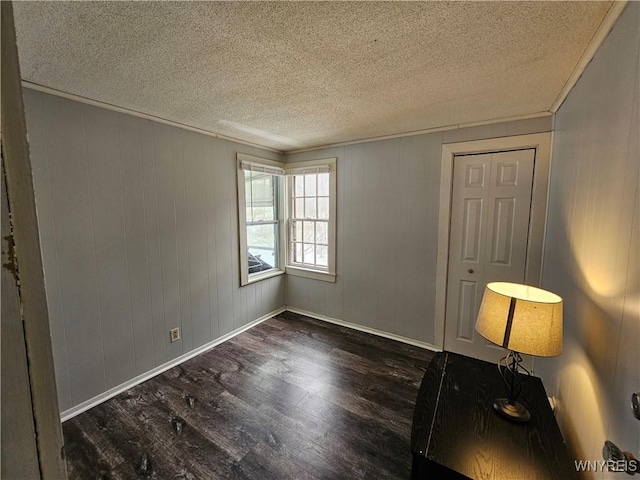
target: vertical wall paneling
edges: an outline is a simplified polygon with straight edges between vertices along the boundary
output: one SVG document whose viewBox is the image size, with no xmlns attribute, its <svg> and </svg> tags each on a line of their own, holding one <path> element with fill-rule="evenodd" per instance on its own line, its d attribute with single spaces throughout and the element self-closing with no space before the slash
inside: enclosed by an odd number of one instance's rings
<svg viewBox="0 0 640 480">
<path fill-rule="evenodd" d="M 542 286 L 564 297 L 564 348 L 561 356 L 536 363 L 537 370 L 558 400 L 558 420 L 567 441 L 581 460 L 600 460 L 603 442 L 608 438 L 626 451 L 640 452 L 639 424 L 633 419 L 629 404 L 630 394 L 640 386 L 640 352 L 640 306 L 639 283 L 640 273 L 638 219 L 640 212 L 640 150 L 638 145 L 640 89 L 640 3 L 629 2 L 606 39 L 556 114 Z M 604 478 L 599 472 L 594 478 Z"/>
<path fill-rule="evenodd" d="M 212 156 L 209 160 L 215 173 L 213 177 L 214 200 L 213 204 L 214 216 L 216 223 L 216 243 L 217 273 L 218 279 L 231 279 L 231 282 L 227 281 L 218 282 L 219 313 L 218 335 L 223 335 L 233 331 L 234 317 L 233 292 L 239 283 L 238 276 L 235 272 L 238 267 L 233 262 L 231 253 L 233 249 L 232 237 L 227 233 L 235 227 L 232 222 L 234 201 L 229 190 L 234 183 L 230 180 L 235 172 L 228 163 L 222 160 L 227 157 L 226 143 L 221 140 L 213 138 L 206 139 L 212 147 Z"/>
<path fill-rule="evenodd" d="M 284 275 L 240 288 L 238 273 L 236 174 L 236 152 L 282 160 L 277 154 L 26 89 L 25 98 L 44 266 L 60 407 L 64 412 L 127 382 L 284 306 Z M 170 344 L 169 328 L 181 327 L 182 339 Z"/>
<path fill-rule="evenodd" d="M 168 338 L 169 330 L 176 327 L 181 327 L 181 309 L 179 281 L 179 263 L 181 259 L 178 253 L 178 236 L 176 216 L 176 196 L 174 174 L 172 131 L 174 127 L 154 123 L 153 130 L 155 153 L 158 210 L 162 275 L 162 285 L 164 312 L 164 322 L 163 337 Z M 167 360 L 171 360 L 182 353 L 182 340 L 167 344 Z M 182 225 L 182 219 L 178 222 Z"/>
<path fill-rule="evenodd" d="M 345 226 L 345 232 L 338 232 L 338 236 L 346 235 L 350 241 L 345 252 L 338 252 L 337 258 L 349 259 L 349 269 L 344 276 L 344 281 L 350 285 L 347 299 L 349 308 L 344 315 L 355 323 L 366 324 L 366 318 L 361 307 L 362 303 L 367 300 L 363 291 L 364 270 L 363 266 L 364 258 L 363 252 L 364 232 L 364 215 L 365 205 L 364 201 L 365 157 L 365 144 L 359 144 L 345 150 L 351 153 L 350 168 L 351 181 L 350 185 L 352 189 L 350 193 L 352 206 L 351 217 L 351 222 Z M 344 163 L 338 159 L 338 171 Z M 343 278 L 339 278 L 337 282 L 341 282 Z M 340 195 L 340 190 L 336 193 Z"/>
<path fill-rule="evenodd" d="M 440 166 L 442 133 L 431 134 L 358 144 L 286 156 L 287 162 L 333 157 L 338 157 L 337 223 L 337 279 L 335 284 L 291 276 L 287 277 L 287 304 L 292 307 L 429 343 L 433 342 L 433 315 L 435 300 L 435 277 Z"/>
<path fill-rule="evenodd" d="M 179 307 L 179 318 L 168 317 L 166 326 L 167 332 L 173 327 L 181 327 L 181 337 L 179 341 L 171 344 L 169 348 L 175 348 L 176 354 L 172 354 L 171 358 L 192 349 L 193 342 L 192 325 L 192 313 L 191 308 L 192 304 L 190 284 L 190 248 L 189 213 L 187 209 L 187 190 L 185 176 L 185 157 L 182 130 L 171 126 L 170 130 L 171 156 L 171 168 L 173 175 L 174 206 L 175 210 L 174 218 L 175 224 L 176 242 L 174 255 L 177 259 Z M 197 169 L 195 158 L 189 158 L 189 169 Z"/>
<path fill-rule="evenodd" d="M 213 154 L 212 147 L 212 143 L 210 138 L 202 137 L 202 166 L 205 185 L 205 195 L 203 207 L 207 237 L 207 242 L 206 247 L 208 263 L 208 290 L 209 312 L 209 330 L 210 334 L 208 338 L 215 338 L 219 336 L 219 306 L 217 266 L 217 254 L 216 233 L 214 176 L 216 172 L 213 167 L 211 159 Z"/>
<path fill-rule="evenodd" d="M 403 273 L 406 289 L 405 303 L 406 307 L 405 315 L 406 321 L 399 327 L 398 334 L 412 338 L 420 339 L 433 344 L 433 315 L 435 300 L 435 261 L 437 248 L 436 239 L 439 200 L 436 193 L 440 174 L 440 162 L 437 158 L 441 148 L 441 133 L 434 136 L 413 138 L 406 145 L 410 156 L 407 160 L 407 170 L 406 175 L 408 203 L 407 208 L 408 221 L 404 248 L 407 253 L 416 250 L 416 254 L 407 254 L 404 259 L 405 263 Z"/>
<path fill-rule="evenodd" d="M 295 162 L 334 156 L 338 158 L 337 278 L 335 284 L 291 276 L 287 278 L 287 305 L 299 309 L 435 345 L 436 280 L 439 206 L 442 148 L 444 135 L 455 141 L 548 131 L 552 128 L 550 118 L 498 124 L 485 128 L 462 129 L 454 133 L 442 132 L 364 143 L 287 155 L 286 162 Z"/>
<path fill-rule="evenodd" d="M 289 162 L 331 157 L 338 157 L 337 280 L 335 284 L 298 277 L 275 277 L 243 288 L 239 287 L 236 174 L 235 157 L 238 152 L 280 160 L 277 154 L 199 134 L 29 90 L 25 94 L 32 151 L 48 300 L 52 314 L 52 335 L 61 408 L 65 410 L 231 331 L 287 303 L 298 308 L 432 344 L 440 161 L 443 133 L 438 133 L 345 146 L 287 156 Z M 488 133 L 518 128 L 545 128 L 538 123 L 532 126 L 504 124 Z M 181 341 L 169 343 L 169 329 L 178 326 L 182 331 Z"/>
<path fill-rule="evenodd" d="M 376 315 L 379 305 L 380 298 L 379 294 L 380 264 L 380 248 L 382 228 L 380 221 L 380 211 L 383 200 L 380 193 L 381 180 L 382 156 L 381 142 L 367 143 L 364 148 L 365 156 L 363 179 L 363 196 L 368 206 L 363 212 L 363 233 L 362 244 L 363 294 L 365 298 L 362 308 L 364 318 L 371 322 L 371 327 L 384 330 L 383 325 L 383 319 Z"/>
<path fill-rule="evenodd" d="M 145 222 L 147 234 L 146 243 L 148 258 L 148 272 L 152 319 L 152 334 L 154 345 L 154 357 L 156 366 L 167 361 L 167 347 L 164 320 L 164 306 L 162 282 L 162 266 L 158 204 L 158 193 L 156 177 L 155 152 L 155 146 L 153 132 L 153 123 L 137 119 L 140 130 L 140 141 L 142 165 L 142 189 L 144 200 Z"/>
<path fill-rule="evenodd" d="M 377 195 L 379 199 L 379 219 L 377 223 L 380 229 L 378 233 L 379 242 L 378 259 L 378 284 L 376 288 L 379 293 L 379 299 L 378 310 L 382 323 L 388 318 L 394 318 L 397 310 L 397 294 L 398 290 L 396 262 L 397 254 L 397 247 L 399 235 L 397 214 L 399 210 L 398 178 L 399 170 L 403 169 L 402 159 L 399 154 L 399 139 L 393 139 L 387 142 L 383 142 L 382 149 L 381 163 L 379 167 L 380 179 Z M 390 333 L 398 333 L 394 327 Z"/>
<path fill-rule="evenodd" d="M 45 131 L 43 137 L 36 139 L 29 136 L 30 143 L 44 141 L 47 158 L 36 159 L 32 151 L 32 164 L 48 160 L 55 231 L 55 239 L 42 238 L 40 243 L 55 242 L 58 256 L 60 285 L 64 314 L 63 321 L 67 344 L 68 364 L 72 405 L 100 393 L 106 389 L 106 375 L 102 323 L 99 304 L 93 225 L 84 119 L 84 105 L 54 97 L 43 98 Z M 30 122 L 30 112 L 27 112 L 28 131 Z M 48 295 L 59 294 L 49 290 Z M 54 365 L 57 356 L 54 350 Z M 36 201 L 40 194 L 36 190 Z M 48 274 L 45 270 L 45 283 Z"/>
<path fill-rule="evenodd" d="M 207 172 L 205 168 L 204 151 L 204 137 L 195 133 L 183 131 L 182 134 L 184 139 L 183 148 L 188 228 L 190 286 L 192 347 L 198 347 L 211 338 L 210 302 L 209 251 L 208 246 L 207 203 L 206 186 Z M 185 347 L 185 351 L 191 350 Z"/>
<path fill-rule="evenodd" d="M 399 150 L 398 154 L 400 167 L 398 171 L 398 183 L 397 187 L 398 201 L 398 209 L 396 214 L 397 222 L 397 230 L 396 247 L 399 252 L 409 252 L 412 242 L 407 233 L 413 222 L 409 215 L 409 210 L 412 200 L 410 191 L 407 187 L 414 171 L 411 164 L 414 157 L 413 147 L 416 142 L 399 142 Z M 397 284 L 396 293 L 397 304 L 396 309 L 397 318 L 406 318 L 407 313 L 411 312 L 407 304 L 413 299 L 408 296 L 408 288 L 401 288 L 401 285 L 406 285 L 412 273 L 412 265 L 413 259 L 411 255 L 399 255 L 396 260 L 396 280 Z M 396 324 L 393 333 L 400 334 L 399 324 Z"/>
<path fill-rule="evenodd" d="M 344 289 L 334 288 L 329 284 L 325 285 L 326 295 L 326 311 L 328 316 L 335 318 L 343 310 L 344 294 Z M 336 174 L 336 192 L 340 191 L 341 195 L 336 194 L 336 211 L 343 211 L 345 207 L 345 201 L 342 197 L 347 195 L 346 181 L 349 179 L 349 175 L 342 171 Z M 342 245 L 344 242 L 344 236 L 336 235 L 336 255 L 338 250 L 343 250 Z M 341 215 L 337 215 L 336 232 L 345 228 L 345 222 L 341 219 Z M 344 157 L 344 148 L 337 148 L 335 151 L 335 156 Z"/>
<path fill-rule="evenodd" d="M 97 279 L 99 315 L 101 323 L 107 388 L 111 388 L 136 375 L 135 360 L 133 352 L 133 334 L 131 314 L 131 300 L 124 221 L 122 180 L 120 164 L 118 114 L 83 104 L 84 128 L 93 238 L 94 238 L 94 260 Z"/>
<path fill-rule="evenodd" d="M 140 120 L 134 117 L 120 114 L 118 118 L 119 129 L 118 138 L 123 199 L 124 224 L 131 304 L 131 320 L 133 328 L 133 334 L 136 374 L 141 374 L 151 369 L 156 365 L 153 332 L 153 320 L 149 271 L 148 237 L 146 225 L 145 197 L 142 161 Z"/>
</svg>

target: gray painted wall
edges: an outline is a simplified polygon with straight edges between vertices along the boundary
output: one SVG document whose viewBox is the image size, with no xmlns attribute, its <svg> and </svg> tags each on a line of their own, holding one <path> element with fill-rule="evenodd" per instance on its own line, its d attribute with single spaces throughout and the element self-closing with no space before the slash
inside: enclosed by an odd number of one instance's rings
<svg viewBox="0 0 640 480">
<path fill-rule="evenodd" d="M 462 129 L 295 154 L 286 158 L 290 162 L 338 156 L 338 282 L 334 284 L 290 276 L 281 276 L 239 288 L 235 157 L 236 151 L 278 160 L 277 154 L 27 89 L 25 99 L 51 325 L 60 408 L 64 411 L 221 336 L 287 304 L 291 306 L 432 344 L 441 148 L 442 143 L 550 131 L 551 117 Z M 168 341 L 168 330 L 180 326 L 183 339 L 173 344 Z"/>
<path fill-rule="evenodd" d="M 552 117 L 503 123 L 365 143 L 287 155 L 286 163 L 337 156 L 337 282 L 331 283 L 291 276 L 287 278 L 287 305 L 296 308 L 432 344 L 434 340 L 436 265 L 442 144 L 465 141 L 551 131 Z"/>
<path fill-rule="evenodd" d="M 240 327 L 284 305 L 284 275 L 240 288 L 239 275 L 235 152 L 240 152 L 280 160 L 277 154 L 31 90 L 24 91 L 47 292 L 60 409 L 64 411 Z M 180 327 L 182 338 L 179 342 L 169 343 L 169 328 Z"/>
<path fill-rule="evenodd" d="M 630 1 L 614 28 L 556 115 L 543 284 L 547 288 L 561 295 L 565 302 L 565 328 L 564 351 L 560 357 L 536 361 L 537 372 L 543 377 L 546 386 L 559 400 L 558 419 L 566 439 L 580 459 L 600 460 L 603 441 L 609 439 L 636 455 L 640 454 L 640 423 L 633 418 L 630 407 L 631 392 L 640 390 L 640 187 L 639 109 L 640 105 L 640 3 Z"/>
</svg>

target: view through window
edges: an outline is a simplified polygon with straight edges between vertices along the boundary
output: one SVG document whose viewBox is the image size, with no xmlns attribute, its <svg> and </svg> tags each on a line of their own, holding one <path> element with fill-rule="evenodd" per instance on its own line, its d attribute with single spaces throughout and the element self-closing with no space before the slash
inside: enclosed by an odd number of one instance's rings
<svg viewBox="0 0 640 480">
<path fill-rule="evenodd" d="M 278 203 L 279 187 L 278 177 L 267 173 L 256 172 L 251 170 L 244 170 L 245 185 L 246 230 L 248 273 L 252 274 L 271 269 L 279 266 L 278 249 Z"/>
<path fill-rule="evenodd" d="M 314 173 L 314 174 L 291 175 L 291 203 L 292 209 L 289 223 L 290 229 L 291 249 L 290 253 L 291 263 L 303 266 L 327 269 L 329 260 L 329 228 L 330 204 L 329 173 Z"/>
</svg>

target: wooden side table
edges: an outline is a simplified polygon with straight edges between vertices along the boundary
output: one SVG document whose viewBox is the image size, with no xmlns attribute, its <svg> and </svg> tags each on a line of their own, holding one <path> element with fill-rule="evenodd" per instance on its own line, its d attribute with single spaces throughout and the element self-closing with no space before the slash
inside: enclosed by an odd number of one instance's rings
<svg viewBox="0 0 640 480">
<path fill-rule="evenodd" d="M 527 407 L 533 418 L 526 424 L 513 423 L 500 416 L 492 408 L 493 399 L 507 395 L 496 365 L 449 352 L 441 352 L 434 357 L 425 373 L 417 398 L 413 421 L 411 445 L 413 457 L 412 479 L 483 479 L 528 480 L 571 479 L 576 477 L 575 465 L 569 454 L 551 409 L 541 379 L 532 376 L 524 379 L 523 393 L 519 400 Z"/>
</svg>

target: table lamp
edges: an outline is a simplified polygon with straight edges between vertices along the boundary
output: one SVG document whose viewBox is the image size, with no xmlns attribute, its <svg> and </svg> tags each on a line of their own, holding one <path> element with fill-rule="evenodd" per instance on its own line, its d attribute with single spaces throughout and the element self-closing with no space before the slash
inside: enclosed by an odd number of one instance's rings
<svg viewBox="0 0 640 480">
<path fill-rule="evenodd" d="M 521 366 L 522 354 L 548 357 L 560 355 L 562 349 L 562 298 L 555 294 L 535 287 L 521 284 L 501 282 L 492 282 L 486 286 L 475 326 L 476 330 L 486 339 L 508 350 L 508 354 L 499 361 L 498 368 L 507 390 L 507 398 L 497 398 L 492 405 L 498 413 L 511 421 L 526 422 L 531 418 L 529 411 L 517 399 L 522 389 L 522 383 L 518 373 L 520 369 L 529 376 L 530 372 Z"/>
</svg>

